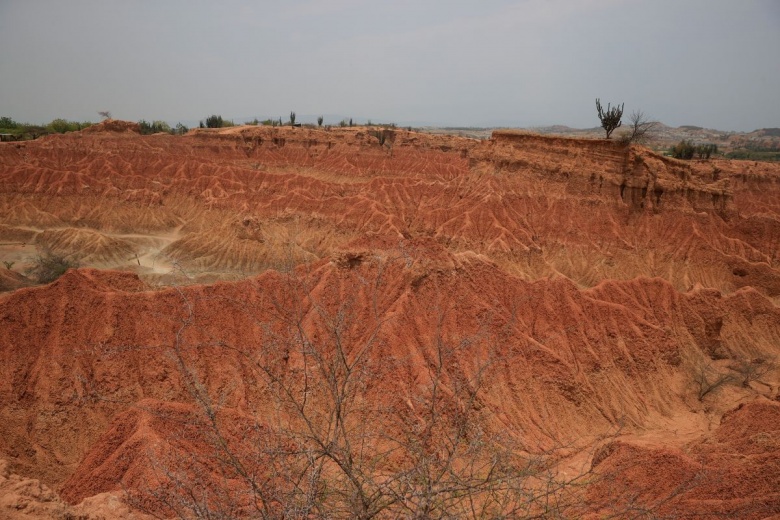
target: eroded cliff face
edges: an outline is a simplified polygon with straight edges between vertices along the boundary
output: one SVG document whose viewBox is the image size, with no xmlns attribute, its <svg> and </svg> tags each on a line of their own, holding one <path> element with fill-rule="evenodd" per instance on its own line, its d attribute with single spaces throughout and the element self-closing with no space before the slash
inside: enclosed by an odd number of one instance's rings
<svg viewBox="0 0 780 520">
<path fill-rule="evenodd" d="M 216 405 L 227 445 L 264 468 L 269 462 L 250 449 L 280 426 L 280 402 L 267 378 L 306 374 L 310 352 L 332 352 L 336 345 L 361 360 L 360 404 L 352 426 L 368 424 L 397 439 L 413 421 L 424 423 L 433 380 L 447 395 L 440 424 L 455 425 L 461 416 L 475 420 L 485 438 L 512 438 L 513 446 L 539 449 L 565 473 L 587 468 L 591 486 L 577 486 L 577 516 L 607 514 L 632 504 L 666 513 L 765 517 L 780 511 L 779 481 L 776 408 L 780 376 L 780 168 L 767 164 L 714 161 L 684 163 L 618 143 L 496 132 L 488 142 L 396 130 L 380 139 L 372 129 L 239 128 L 191 131 L 187 136 L 140 136 L 131 124 L 112 122 L 83 132 L 0 146 L 0 253 L 18 264 L 2 278 L 11 288 L 30 283 L 17 273 L 42 249 L 69 256 L 84 265 L 47 286 L 18 289 L 0 297 L 0 452 L 16 473 L 40 479 L 72 503 L 136 489 L 133 504 L 169 515 L 146 486 L 153 481 L 172 491 L 171 471 L 186 475 L 188 462 L 208 469 L 206 481 L 226 477 L 207 459 L 216 445 L 202 425 L 204 396 Z M 657 481 L 661 466 L 679 478 L 674 487 Z M 411 451 L 386 463 L 397 470 L 415 458 Z M 750 425 L 741 435 L 767 442 L 738 443 L 736 424 Z M 462 397 L 479 380 L 477 400 Z M 229 487 L 238 496 L 246 491 L 234 478 Z M 620 500 L 608 503 L 616 483 L 620 483 Z M 743 478 L 755 470 L 762 481 Z"/>
<path fill-rule="evenodd" d="M 193 131 L 187 136 L 139 136 L 128 125 L 123 132 L 102 131 L 50 137 L 34 142 L 2 145 L 0 208 L 4 255 L 21 270 L 44 248 L 90 266 L 132 270 L 151 282 L 169 282 L 174 265 L 196 280 L 236 279 L 275 268 L 323 259 L 355 240 L 370 236 L 403 238 L 432 237 L 453 253 L 471 251 L 484 255 L 508 272 L 528 280 L 561 275 L 586 288 L 608 279 L 630 279 L 640 275 L 662 276 L 682 291 L 699 284 L 731 291 L 748 284 L 777 295 L 776 265 L 780 254 L 776 165 L 719 161 L 685 163 L 610 141 L 592 141 L 499 132 L 488 142 L 399 131 L 382 143 L 371 129 L 324 130 L 252 127 Z M 745 283 L 759 277 L 764 283 Z"/>
<path fill-rule="evenodd" d="M 500 169 L 506 168 L 512 171 L 534 171 L 567 180 L 572 192 L 584 194 L 603 194 L 613 199 L 617 196 L 634 211 L 648 210 L 657 213 L 665 209 L 689 209 L 719 214 L 725 218 L 733 211 L 729 177 L 714 173 L 710 176 L 707 168 L 657 155 L 644 148 L 615 141 L 601 140 L 585 140 L 544 136 L 507 131 L 496 131 L 486 159 L 493 162 Z M 718 167 L 707 164 L 716 173 Z"/>
</svg>

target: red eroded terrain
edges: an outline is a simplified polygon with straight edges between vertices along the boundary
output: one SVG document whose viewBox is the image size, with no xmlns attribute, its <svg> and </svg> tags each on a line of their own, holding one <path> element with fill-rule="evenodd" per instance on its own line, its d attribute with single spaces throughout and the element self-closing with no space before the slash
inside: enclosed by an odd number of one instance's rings
<svg viewBox="0 0 780 520">
<path fill-rule="evenodd" d="M 484 141 L 394 129 L 242 127 L 141 136 L 135 123 L 108 121 L 79 132 L 0 146 L 0 368 L 0 517 L 21 518 L 443 518 L 655 518 L 774 518 L 780 510 L 780 165 L 718 160 L 680 161 L 617 142 L 543 136 L 503 131 Z M 49 256 L 77 265 L 48 284 L 35 284 Z"/>
</svg>

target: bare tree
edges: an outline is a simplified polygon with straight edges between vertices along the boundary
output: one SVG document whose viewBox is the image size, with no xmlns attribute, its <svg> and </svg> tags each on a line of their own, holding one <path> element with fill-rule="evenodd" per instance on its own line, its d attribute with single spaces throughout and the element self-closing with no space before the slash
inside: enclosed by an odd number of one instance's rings
<svg viewBox="0 0 780 520">
<path fill-rule="evenodd" d="M 98 114 L 104 119 L 111 119 L 111 112 L 109 111 L 99 111 Z"/>
<path fill-rule="evenodd" d="M 709 363 L 701 361 L 694 367 L 693 380 L 697 395 L 698 401 L 703 401 L 706 396 L 734 380 L 733 376 L 719 371 Z"/>
<path fill-rule="evenodd" d="M 659 124 L 655 121 L 651 121 L 641 110 L 633 111 L 629 119 L 630 124 L 628 132 L 620 136 L 621 141 L 628 143 L 636 143 L 643 144 L 649 139 L 650 135 Z"/>
<path fill-rule="evenodd" d="M 737 373 L 736 380 L 740 382 L 741 386 L 745 388 L 749 388 L 752 381 L 766 385 L 768 384 L 761 380 L 768 374 L 770 374 L 778 368 L 778 364 L 776 358 L 767 360 L 763 358 L 742 358 L 734 361 L 729 368 Z"/>
<path fill-rule="evenodd" d="M 265 309 L 253 309 L 244 302 L 221 301 L 208 302 L 233 308 L 259 327 L 258 343 L 238 345 L 213 336 L 192 344 L 191 333 L 200 326 L 193 302 L 180 290 L 184 312 L 170 353 L 193 404 L 190 415 L 175 417 L 180 437 L 171 441 L 182 455 L 155 455 L 156 481 L 131 495 L 140 506 L 185 518 L 397 518 L 478 518 L 556 516 L 575 507 L 573 490 L 588 472 L 565 478 L 555 470 L 562 443 L 550 449 L 534 449 L 523 444 L 521 433 L 497 429 L 495 418 L 482 401 L 484 386 L 508 355 L 488 326 L 453 339 L 445 334 L 446 305 L 440 302 L 432 308 L 435 332 L 423 346 L 426 363 L 420 367 L 419 360 L 389 355 L 384 338 L 389 321 L 383 313 L 384 272 L 392 260 L 375 259 L 372 275 L 363 278 L 371 298 L 367 307 L 342 298 L 337 304 L 318 301 L 306 276 L 293 272 L 284 275 L 284 290 L 272 297 Z M 232 411 L 207 383 L 210 375 L 193 361 L 205 355 L 205 350 L 235 361 L 252 385 L 244 397 L 247 413 Z M 415 386 L 390 393 L 380 381 L 393 381 L 402 373 L 418 373 Z"/>
</svg>

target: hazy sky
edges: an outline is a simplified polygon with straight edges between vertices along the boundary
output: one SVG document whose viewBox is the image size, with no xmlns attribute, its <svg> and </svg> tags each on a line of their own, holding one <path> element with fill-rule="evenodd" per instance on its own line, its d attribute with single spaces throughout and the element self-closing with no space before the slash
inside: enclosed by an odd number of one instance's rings
<svg viewBox="0 0 780 520">
<path fill-rule="evenodd" d="M 626 115 L 636 108 L 671 126 L 689 124 L 725 130 L 745 130 L 780 126 L 780 0 L 275 0 L 271 1 L 127 0 L 0 0 L 0 114 L 39 124 L 57 117 L 98 121 L 97 111 L 110 110 L 116 119 L 199 120 L 214 112 L 228 118 L 287 116 L 292 109 L 299 114 L 334 114 L 385 121 L 471 126 L 531 126 L 561 124 L 577 127 L 599 126 L 594 101 L 625 102 Z"/>
</svg>

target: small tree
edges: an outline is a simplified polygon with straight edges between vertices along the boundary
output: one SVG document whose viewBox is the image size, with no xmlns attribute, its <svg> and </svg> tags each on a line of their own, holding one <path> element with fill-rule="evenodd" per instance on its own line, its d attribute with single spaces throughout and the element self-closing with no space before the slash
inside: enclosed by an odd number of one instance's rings
<svg viewBox="0 0 780 520">
<path fill-rule="evenodd" d="M 64 133 L 75 130 L 73 126 L 70 122 L 62 118 L 58 118 L 53 120 L 49 123 L 48 128 L 52 131 L 58 133 Z"/>
<path fill-rule="evenodd" d="M 295 124 L 296 115 L 294 111 L 291 111 L 290 114 L 290 125 L 292 126 L 296 125 Z"/>
<path fill-rule="evenodd" d="M 622 124 L 621 119 L 622 117 L 624 104 L 611 108 L 609 102 L 606 111 L 602 110 L 602 107 L 600 103 L 600 99 L 596 98 L 596 104 L 599 118 L 601 122 L 601 126 L 606 130 L 606 138 L 610 139 L 612 132 Z"/>
<path fill-rule="evenodd" d="M 99 111 L 98 113 L 101 118 L 106 119 L 111 119 L 111 112 L 109 111 Z"/>
<path fill-rule="evenodd" d="M 221 128 L 223 125 L 223 119 L 221 115 L 211 115 L 206 118 L 206 124 L 205 122 L 207 128 Z"/>
<path fill-rule="evenodd" d="M 323 123 L 324 119 L 323 116 L 319 116 L 317 119 L 318 126 L 321 127 Z"/>
<path fill-rule="evenodd" d="M 21 125 L 15 121 L 11 118 L 3 115 L 0 119 L 0 128 L 5 129 L 16 129 Z"/>
</svg>

